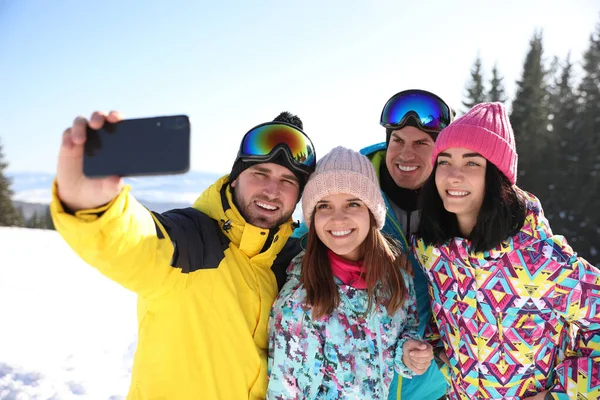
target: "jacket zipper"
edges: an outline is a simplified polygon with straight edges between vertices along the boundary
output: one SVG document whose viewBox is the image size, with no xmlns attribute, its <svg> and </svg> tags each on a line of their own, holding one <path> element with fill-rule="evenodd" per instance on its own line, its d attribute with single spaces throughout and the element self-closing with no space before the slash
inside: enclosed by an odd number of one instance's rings
<svg viewBox="0 0 600 400">
<path fill-rule="evenodd" d="M 389 210 L 386 214 L 387 218 L 397 230 L 402 240 L 402 244 L 406 253 L 407 257 L 408 256 L 409 250 L 409 245 L 406 237 L 402 230 L 400 225 L 399 224 L 391 214 Z"/>
<path fill-rule="evenodd" d="M 374 311 L 375 323 L 375 328 L 377 332 L 377 345 L 378 349 L 379 367 L 380 388 L 383 394 L 385 392 L 384 388 L 383 371 L 383 366 L 384 364 L 382 350 L 382 341 L 379 320 L 377 313 L 377 308 L 376 306 Z"/>
</svg>

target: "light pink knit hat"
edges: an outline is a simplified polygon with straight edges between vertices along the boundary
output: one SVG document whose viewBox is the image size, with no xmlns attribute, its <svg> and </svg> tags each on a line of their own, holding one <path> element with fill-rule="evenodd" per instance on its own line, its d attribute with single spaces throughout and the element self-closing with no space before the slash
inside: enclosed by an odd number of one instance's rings
<svg viewBox="0 0 600 400">
<path fill-rule="evenodd" d="M 516 184 L 517 174 L 517 166 L 518 156 L 516 150 L 514 135 L 506 109 L 502 103 L 496 102 L 494 103 L 482 103 L 476 105 L 464 115 L 458 118 L 447 127 L 441 131 L 436 140 L 432 158 L 434 164 L 436 163 L 438 154 L 446 149 L 457 147 L 467 148 L 480 154 L 499 169 L 508 179 L 512 184 Z"/>
<path fill-rule="evenodd" d="M 340 146 L 333 149 L 318 161 L 315 172 L 311 176 L 304 190 L 302 200 L 302 208 L 306 225 L 310 227 L 311 220 L 317 203 L 326 196 L 339 193 L 347 193 L 355 196 L 363 201 L 374 216 L 378 229 L 382 228 L 385 222 L 386 208 L 380 189 L 377 176 L 374 167 L 366 157 L 355 151 Z"/>
</svg>

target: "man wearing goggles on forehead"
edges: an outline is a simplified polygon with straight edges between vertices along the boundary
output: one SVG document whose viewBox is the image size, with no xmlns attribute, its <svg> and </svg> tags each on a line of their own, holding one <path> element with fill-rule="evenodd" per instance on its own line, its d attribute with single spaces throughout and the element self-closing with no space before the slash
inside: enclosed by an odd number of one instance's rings
<svg viewBox="0 0 600 400">
<path fill-rule="evenodd" d="M 369 158 L 378 173 L 380 185 L 388 210 L 383 231 L 398 240 L 412 263 L 419 321 L 419 332 L 422 336 L 431 318 L 431 311 L 427 280 L 411 253 L 407 238 L 418 230 L 419 216 L 417 209 L 417 199 L 421 188 L 432 172 L 431 156 L 437 136 L 442 129 L 449 125 L 454 116 L 454 111 L 438 96 L 430 92 L 422 90 L 406 90 L 393 95 L 385 105 L 381 114 L 380 123 L 386 130 L 386 141 L 363 149 L 361 153 Z M 435 400 L 443 397 L 446 391 L 446 381 L 436 364 L 432 363 L 422 374 L 410 379 L 403 379 L 396 374 L 390 388 L 390 399 L 410 400 L 414 399 Z M 422 344 L 423 352 L 431 351 Z"/>
<path fill-rule="evenodd" d="M 268 317 L 271 307 L 280 287 L 285 283 L 286 271 L 292 257 L 298 253 L 297 240 L 289 240 L 293 230 L 292 214 L 309 176 L 315 170 L 316 158 L 312 142 L 302 131 L 302 121 L 289 113 L 281 113 L 275 121 L 256 126 L 244 135 L 230 175 L 221 178 L 203 192 L 192 207 L 159 214 L 148 210 L 138 203 L 120 177 L 89 179 L 83 175 L 83 148 L 86 138 L 86 128 L 100 129 L 105 122 L 115 123 L 122 119 L 119 113 L 104 114 L 96 112 L 89 121 L 79 117 L 63 134 L 51 209 L 56 228 L 72 248 L 86 261 L 106 276 L 138 294 L 139 335 L 128 399 L 264 399 L 267 386 Z"/>
</svg>

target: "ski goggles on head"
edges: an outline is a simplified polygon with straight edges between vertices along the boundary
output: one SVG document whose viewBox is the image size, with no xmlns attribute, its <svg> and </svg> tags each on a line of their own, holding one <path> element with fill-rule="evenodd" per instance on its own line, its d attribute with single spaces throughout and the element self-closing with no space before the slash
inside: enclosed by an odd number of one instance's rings
<svg viewBox="0 0 600 400">
<path fill-rule="evenodd" d="M 286 154 L 291 166 L 295 169 L 305 173 L 313 173 L 316 165 L 316 156 L 313 144 L 305 133 L 292 125 L 282 122 L 270 122 L 256 126 L 246 133 L 242 140 L 237 158 L 244 160 L 259 160 L 265 162 L 273 158 L 282 151 Z"/>
<path fill-rule="evenodd" d="M 449 125 L 453 118 L 453 111 L 441 98 L 434 94 L 427 91 L 414 89 L 400 92 L 389 99 L 383 109 L 380 120 L 380 124 L 385 128 L 400 129 L 405 125 L 409 117 L 413 117 L 416 121 L 419 128 L 426 132 L 437 133 Z"/>
</svg>

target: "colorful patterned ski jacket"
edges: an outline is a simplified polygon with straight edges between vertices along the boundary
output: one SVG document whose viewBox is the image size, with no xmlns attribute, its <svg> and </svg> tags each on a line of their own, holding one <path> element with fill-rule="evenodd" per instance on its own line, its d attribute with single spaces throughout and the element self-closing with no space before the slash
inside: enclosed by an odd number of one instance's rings
<svg viewBox="0 0 600 400">
<path fill-rule="evenodd" d="M 516 236 L 509 238 L 498 247 L 483 253 L 471 253 L 471 241 L 458 237 L 441 246 L 427 246 L 421 239 L 413 238 L 413 250 L 431 282 L 433 312 L 446 354 L 450 360 L 451 387 L 448 394 L 450 399 L 522 399 L 548 389 L 554 399 L 600 399 L 600 271 L 576 255 L 563 237 L 552 234 L 537 197 L 519 190 L 528 205 L 525 224 Z"/>
<path fill-rule="evenodd" d="M 329 317 L 313 320 L 311 307 L 306 305 L 306 291 L 300 281 L 303 251 L 292 262 L 288 270 L 288 280 L 279 294 L 271 311 L 269 323 L 269 358 L 268 362 L 269 382 L 266 399 L 387 399 L 389 386 L 395 370 L 405 377 L 413 377 L 413 372 L 405 366 L 402 360 L 402 346 L 408 338 L 418 339 L 414 289 L 411 276 L 403 272 L 409 291 L 409 295 L 402 308 L 392 315 L 388 314 L 384 306 L 378 305 L 374 311 L 366 314 L 368 301 L 367 291 L 356 289 L 337 280 L 340 297 L 340 304 Z"/>
</svg>

